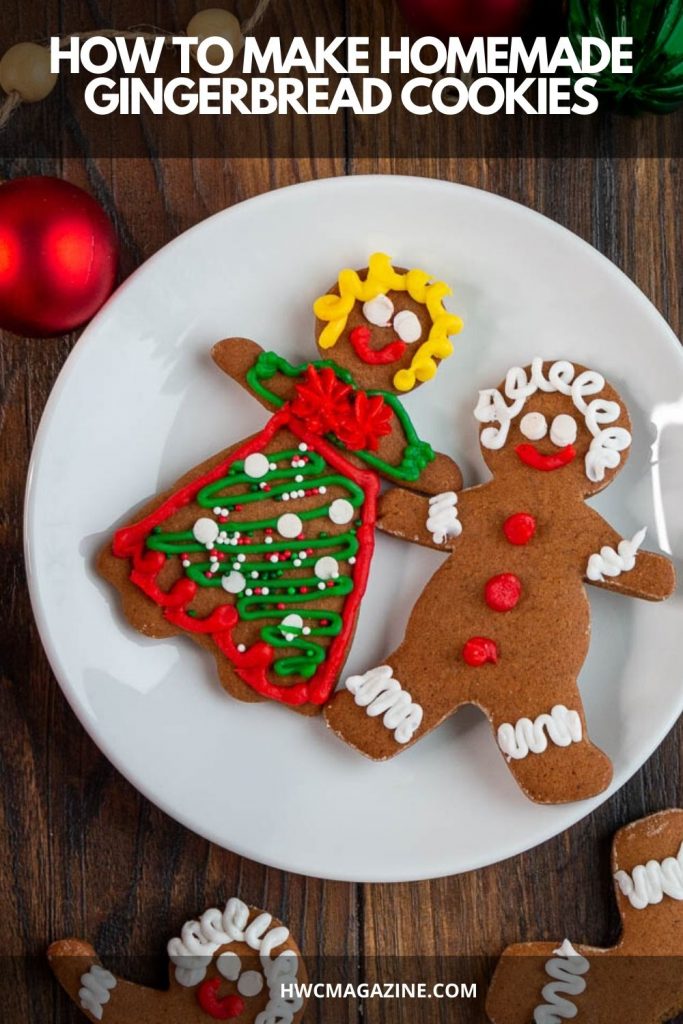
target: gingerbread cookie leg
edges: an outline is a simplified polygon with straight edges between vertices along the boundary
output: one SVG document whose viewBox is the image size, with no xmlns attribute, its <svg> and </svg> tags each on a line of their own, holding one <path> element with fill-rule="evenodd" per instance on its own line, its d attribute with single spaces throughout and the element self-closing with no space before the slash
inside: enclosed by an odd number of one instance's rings
<svg viewBox="0 0 683 1024">
<path fill-rule="evenodd" d="M 164 1017 L 162 993 L 118 979 L 101 964 L 94 949 L 89 943 L 74 938 L 53 943 L 48 950 L 48 961 L 58 981 L 72 1000 L 91 1021 L 105 1021 L 109 1024 L 129 1024 L 135 1016 L 146 1024 L 160 1024 Z"/>
<path fill-rule="evenodd" d="M 612 777 L 612 766 L 608 757 L 592 743 L 588 736 L 582 701 L 575 680 L 569 678 L 536 683 L 533 688 L 536 700 L 520 701 L 519 691 L 513 682 L 507 684 L 507 696 L 499 691 L 489 707 L 483 704 L 491 721 L 498 746 L 519 786 L 531 799 L 539 803 L 563 803 L 590 798 L 607 789 Z"/>
</svg>

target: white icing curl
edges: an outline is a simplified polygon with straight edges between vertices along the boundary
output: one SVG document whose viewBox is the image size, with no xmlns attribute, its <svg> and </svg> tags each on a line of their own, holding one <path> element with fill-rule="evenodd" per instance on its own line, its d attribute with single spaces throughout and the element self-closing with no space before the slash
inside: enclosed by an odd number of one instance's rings
<svg viewBox="0 0 683 1024">
<path fill-rule="evenodd" d="M 458 517 L 457 502 L 457 493 L 450 491 L 433 496 L 429 500 L 429 510 L 426 525 L 427 530 L 431 533 L 436 544 L 442 544 L 451 538 L 459 536 L 462 532 L 462 525 Z"/>
<path fill-rule="evenodd" d="M 81 1007 L 98 1020 L 102 1019 L 104 1006 L 110 999 L 110 994 L 117 984 L 116 978 L 107 970 L 98 964 L 94 964 L 80 979 L 81 988 L 78 993 Z"/>
<path fill-rule="evenodd" d="M 383 725 L 388 729 L 394 731 L 394 738 L 397 743 L 404 744 L 410 740 L 421 723 L 423 716 L 423 708 L 413 701 L 411 696 L 393 676 L 393 672 L 390 666 L 384 665 L 369 670 L 362 675 L 349 677 L 345 683 L 346 688 L 352 693 L 356 704 L 366 709 L 366 713 L 371 717 L 383 716 Z"/>
<path fill-rule="evenodd" d="M 666 895 L 677 901 L 683 900 L 683 842 L 676 857 L 669 857 L 660 862 L 651 859 L 647 864 L 635 866 L 630 874 L 624 871 L 617 871 L 614 876 L 621 892 L 626 896 L 633 907 L 640 911 L 648 906 L 659 904 Z"/>
<path fill-rule="evenodd" d="M 258 953 L 269 992 L 269 999 L 265 1008 L 256 1016 L 255 1024 L 289 1024 L 303 1004 L 302 996 L 286 997 L 282 996 L 282 986 L 296 979 L 299 958 L 293 950 L 287 949 L 275 957 L 271 956 L 273 950 L 282 945 L 289 938 L 289 930 L 283 925 L 272 927 L 272 915 L 264 911 L 249 922 L 250 908 L 238 898 L 230 898 L 223 912 L 215 908 L 207 910 L 200 919 L 186 922 L 181 931 L 181 936 L 171 940 L 168 945 L 168 954 L 175 967 L 175 978 L 183 987 L 193 987 L 203 980 L 212 957 L 220 947 L 233 942 L 245 943 Z"/>
<path fill-rule="evenodd" d="M 595 582 L 604 582 L 605 577 L 611 578 L 632 570 L 636 563 L 636 555 L 646 535 L 646 528 L 642 528 L 630 539 L 624 539 L 619 542 L 616 549 L 604 545 L 599 552 L 590 555 L 586 569 L 586 576 L 588 580 Z"/>
<path fill-rule="evenodd" d="M 535 1008 L 533 1018 L 534 1024 L 561 1024 L 561 1020 L 572 1019 L 577 1015 L 577 1007 L 564 996 L 576 997 L 586 989 L 586 981 L 581 977 L 589 971 L 590 965 L 588 960 L 576 952 L 569 941 L 565 940 L 559 949 L 555 950 L 555 958 L 548 961 L 545 966 L 546 973 L 555 980 L 542 988 L 542 997 L 546 1003 Z"/>
<path fill-rule="evenodd" d="M 521 367 L 513 367 L 508 371 L 503 388 L 504 396 L 499 389 L 485 389 L 481 391 L 474 415 L 479 422 L 499 425 L 488 427 L 481 432 L 481 444 L 492 451 L 502 448 L 507 438 L 511 422 L 520 412 L 531 395 L 537 392 L 558 392 L 571 398 L 575 407 L 584 417 L 585 423 L 593 438 L 585 457 L 585 475 L 593 482 L 603 481 L 606 469 L 615 469 L 619 464 L 622 452 L 631 445 L 631 433 L 624 428 L 611 426 L 622 414 L 618 403 L 600 398 L 588 399 L 602 391 L 606 381 L 597 371 L 585 370 L 577 375 L 573 364 L 564 360 L 557 361 L 550 366 L 546 378 L 543 372 L 543 358 L 537 357 L 532 360 L 530 375 Z"/>
<path fill-rule="evenodd" d="M 561 748 L 582 740 L 582 724 L 580 716 L 577 711 L 567 709 L 565 705 L 559 704 L 553 707 L 550 712 L 541 714 L 534 720 L 522 718 L 513 725 L 509 723 L 500 724 L 497 734 L 498 745 L 507 758 L 517 760 L 527 757 L 529 753 L 540 754 L 547 750 L 548 740 Z"/>
</svg>

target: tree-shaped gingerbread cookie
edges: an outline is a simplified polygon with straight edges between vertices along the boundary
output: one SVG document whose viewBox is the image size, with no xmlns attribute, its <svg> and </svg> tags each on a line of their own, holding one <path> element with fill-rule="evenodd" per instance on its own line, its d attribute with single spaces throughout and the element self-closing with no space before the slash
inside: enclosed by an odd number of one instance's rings
<svg viewBox="0 0 683 1024">
<path fill-rule="evenodd" d="M 247 701 L 269 698 L 305 713 L 318 712 L 333 690 L 351 641 L 373 551 L 376 501 L 380 475 L 432 495 L 461 482 L 456 464 L 419 439 L 397 396 L 434 377 L 438 363 L 452 352 L 450 337 L 461 329 L 461 321 L 442 304 L 450 289 L 421 270 L 395 270 L 387 256 L 375 253 L 363 271 L 343 270 L 333 288 L 315 301 L 318 347 L 325 358 L 296 366 L 245 338 L 229 338 L 215 345 L 212 356 L 219 367 L 251 392 L 273 415 L 262 431 L 194 468 L 165 493 L 153 499 L 107 543 L 99 558 L 100 573 L 120 590 L 126 617 L 141 633 L 159 638 L 184 632 L 215 655 L 222 684 L 234 696 Z"/>
<path fill-rule="evenodd" d="M 557 1024 L 570 1019 L 598 1024 L 661 1024 L 683 1012 L 683 810 L 670 810 L 656 814 L 621 829 L 614 839 L 612 858 L 616 895 L 622 923 L 622 936 L 614 948 L 605 949 L 563 942 L 531 942 L 508 947 L 501 957 L 491 984 L 486 1003 L 487 1016 L 493 1024 Z"/>
<path fill-rule="evenodd" d="M 212 1020 L 232 1020 L 239 1024 L 297 1024 L 306 1005 L 301 996 L 289 993 L 287 986 L 306 981 L 306 973 L 300 952 L 288 929 L 268 913 L 248 906 L 237 898 L 231 898 L 223 911 L 209 908 L 199 919 L 186 922 L 180 936 L 169 941 L 170 985 L 165 991 L 145 987 L 117 978 L 101 964 L 92 946 L 83 940 L 69 939 L 56 942 L 47 950 L 50 966 L 66 992 L 90 1020 L 116 1024 L 207 1024 Z"/>
<path fill-rule="evenodd" d="M 407 540 L 449 552 L 449 557 L 432 578 L 414 608 L 402 644 L 382 665 L 346 680 L 344 689 L 334 696 L 325 713 L 328 724 L 342 738 L 373 759 L 386 760 L 424 736 L 465 703 L 477 705 L 489 716 L 501 751 L 520 786 L 534 801 L 556 803 L 587 798 L 605 790 L 612 776 L 611 762 L 590 740 L 576 680 L 590 644 L 590 610 L 585 588 L 586 583 L 629 596 L 660 601 L 674 590 L 674 568 L 664 556 L 640 550 L 645 531 L 624 539 L 584 500 L 610 484 L 624 463 L 631 441 L 629 414 L 620 398 L 600 374 L 565 361 L 544 362 L 538 357 L 529 368 L 512 368 L 499 388 L 482 391 L 474 414 L 482 426 L 479 444 L 494 478 L 483 485 L 426 498 L 396 487 L 382 498 L 379 528 Z"/>
</svg>

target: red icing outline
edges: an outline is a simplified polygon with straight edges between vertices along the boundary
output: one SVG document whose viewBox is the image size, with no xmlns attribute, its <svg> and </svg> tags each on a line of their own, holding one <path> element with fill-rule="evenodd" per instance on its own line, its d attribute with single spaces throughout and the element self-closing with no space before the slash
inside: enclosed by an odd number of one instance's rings
<svg viewBox="0 0 683 1024">
<path fill-rule="evenodd" d="M 289 407 L 285 406 L 273 416 L 261 432 L 208 472 L 171 495 L 157 508 L 141 521 L 116 532 L 112 544 L 113 555 L 131 559 L 132 565 L 129 580 L 164 610 L 164 617 L 179 628 L 194 633 L 209 635 L 234 666 L 238 676 L 261 695 L 294 706 L 310 703 L 322 706 L 330 696 L 346 655 L 361 599 L 365 591 L 374 545 L 374 530 L 379 479 L 375 473 L 355 467 L 336 448 L 319 436 L 311 433 L 292 415 Z M 283 426 L 324 458 L 333 469 L 342 473 L 363 489 L 365 496 L 361 517 L 362 523 L 357 532 L 359 547 L 353 572 L 354 588 L 342 604 L 342 629 L 329 645 L 325 662 L 311 679 L 288 687 L 275 685 L 267 678 L 267 672 L 274 659 L 274 648 L 260 640 L 243 652 L 238 651 L 232 639 L 232 631 L 240 618 L 234 605 L 222 605 L 204 619 L 188 616 L 186 608 L 197 592 L 197 584 L 186 578 L 176 581 L 167 593 L 158 586 L 157 578 L 166 561 L 164 553 L 146 551 L 145 542 L 150 532 L 175 512 L 191 503 L 200 489 L 226 475 L 232 463 L 262 449 Z"/>
<path fill-rule="evenodd" d="M 222 998 L 218 998 L 218 990 L 222 982 L 220 978 L 214 977 L 203 981 L 197 990 L 197 1000 L 203 1012 L 217 1020 L 227 1020 L 237 1018 L 244 1012 L 245 1006 L 244 998 L 236 994 L 230 994 Z"/>
<path fill-rule="evenodd" d="M 349 340 L 358 358 L 368 365 L 385 365 L 393 363 L 401 359 L 405 352 L 407 345 L 402 340 L 396 339 L 388 343 L 379 349 L 371 349 L 369 345 L 371 334 L 370 328 L 360 324 L 349 333 Z"/>
<path fill-rule="evenodd" d="M 576 456 L 576 451 L 573 445 L 569 444 L 558 452 L 545 455 L 538 451 L 534 445 L 527 443 L 523 443 L 515 446 L 515 451 L 522 462 L 529 467 L 546 472 L 561 468 L 569 464 Z"/>
</svg>

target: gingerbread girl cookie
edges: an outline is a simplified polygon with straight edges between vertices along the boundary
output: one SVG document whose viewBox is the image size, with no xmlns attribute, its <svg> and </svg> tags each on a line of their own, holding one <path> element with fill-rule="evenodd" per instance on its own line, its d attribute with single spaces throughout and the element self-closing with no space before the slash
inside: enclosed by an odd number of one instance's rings
<svg viewBox="0 0 683 1024">
<path fill-rule="evenodd" d="M 449 553 L 449 557 L 428 584 L 412 613 L 402 645 L 382 665 L 348 679 L 324 711 L 329 726 L 343 739 L 371 758 L 384 761 L 420 739 L 465 703 L 479 705 L 489 716 L 502 754 L 526 795 L 539 802 L 555 803 L 584 799 L 605 790 L 613 774 L 610 759 L 590 742 L 576 680 L 588 649 L 591 618 L 585 583 L 626 595 L 661 601 L 674 589 L 674 570 L 668 558 L 641 550 L 644 530 L 624 539 L 584 500 L 610 484 L 624 463 L 631 440 L 629 417 L 621 399 L 600 374 L 565 361 L 544 362 L 538 357 L 529 368 L 511 368 L 500 388 L 482 391 L 475 412 L 483 455 L 494 476 L 490 482 L 457 493 L 453 490 L 428 498 L 393 488 L 382 500 L 378 525 L 388 533 Z"/>
<path fill-rule="evenodd" d="M 70 939 L 54 943 L 47 952 L 50 966 L 66 992 L 91 1021 L 103 1021 L 107 1024 L 208 1024 L 210 1020 L 234 1021 L 238 1024 L 296 1024 L 303 1016 L 305 1000 L 289 988 L 307 980 L 301 954 L 288 929 L 270 914 L 248 906 L 237 898 L 231 898 L 222 912 L 217 909 L 207 910 L 200 919 L 186 922 L 180 936 L 169 941 L 170 985 L 166 991 L 147 988 L 117 978 L 100 963 L 92 946 L 82 940 Z"/>
<path fill-rule="evenodd" d="M 213 348 L 215 363 L 274 414 L 261 432 L 195 467 L 163 495 L 157 496 L 109 541 L 99 557 L 99 572 L 120 591 L 127 620 L 139 631 L 154 638 L 184 633 L 214 654 L 222 684 L 232 695 L 247 702 L 269 698 L 306 714 L 318 712 L 334 688 L 352 638 L 373 552 L 376 498 L 381 476 L 432 495 L 461 483 L 458 466 L 419 439 L 397 396 L 429 380 L 453 349 L 449 337 L 460 330 L 462 322 L 442 305 L 450 289 L 421 270 L 394 270 L 387 255 L 375 254 L 363 271 L 344 270 L 330 291 L 316 300 L 317 342 L 324 359 L 296 366 L 247 339 L 230 337 Z"/>
<path fill-rule="evenodd" d="M 623 929 L 620 941 L 613 948 L 605 949 L 563 942 L 526 943 L 507 947 L 498 964 L 487 996 L 486 1011 L 491 1024 L 557 1024 L 570 1019 L 600 1024 L 660 1024 L 683 1012 L 683 810 L 666 810 L 621 829 L 614 839 L 612 858 L 614 882 Z"/>
</svg>

